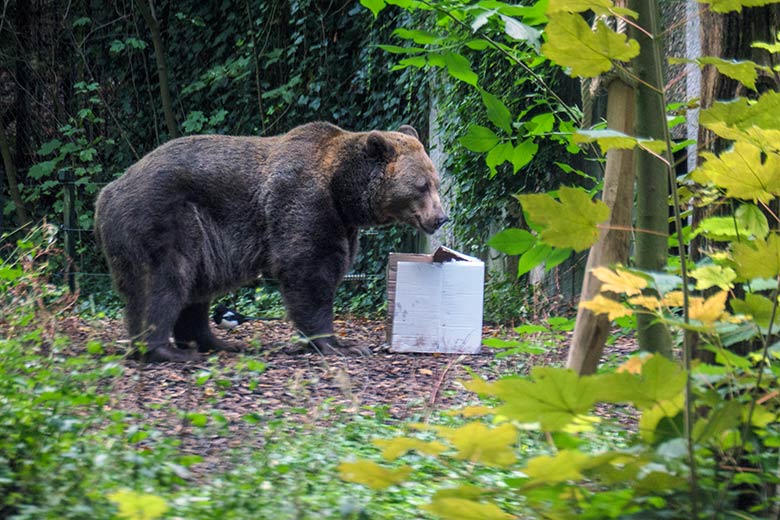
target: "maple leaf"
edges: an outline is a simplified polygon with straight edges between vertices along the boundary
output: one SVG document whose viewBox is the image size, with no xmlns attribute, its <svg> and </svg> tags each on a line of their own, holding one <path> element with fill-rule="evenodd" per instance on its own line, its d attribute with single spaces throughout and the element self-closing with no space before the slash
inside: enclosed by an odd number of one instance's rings
<svg viewBox="0 0 780 520">
<path fill-rule="evenodd" d="M 657 311 L 661 306 L 662 302 L 657 297 L 651 296 L 639 295 L 628 299 L 628 303 L 632 305 L 642 307 L 651 311 Z"/>
<path fill-rule="evenodd" d="M 728 291 L 721 291 L 706 299 L 698 297 L 693 297 L 689 299 L 689 317 L 699 321 L 706 325 L 710 325 L 726 315 L 725 306 L 726 299 L 728 296 Z"/>
<path fill-rule="evenodd" d="M 740 141 L 735 143 L 734 147 L 729 151 L 718 156 L 705 152 L 700 155 L 706 160 L 692 176 L 695 181 L 709 180 L 716 186 L 724 190 L 729 197 L 763 202 L 767 203 L 780 193 L 780 155 L 773 153 L 766 153 L 752 144 Z"/>
<path fill-rule="evenodd" d="M 763 278 L 774 278 L 780 274 L 780 235 L 776 233 L 770 233 L 766 240 L 757 239 L 752 242 L 741 242 L 733 244 L 733 257 L 737 274 L 744 279 Z"/>
<path fill-rule="evenodd" d="M 411 472 L 412 468 L 408 466 L 403 466 L 396 469 L 386 468 L 379 465 L 373 462 L 364 460 L 359 460 L 354 462 L 343 462 L 338 467 L 341 479 L 348 482 L 352 482 L 364 485 L 374 490 L 380 490 L 404 481 Z"/>
<path fill-rule="evenodd" d="M 483 503 L 463 498 L 455 497 L 447 497 L 443 498 L 436 498 L 429 504 L 421 506 L 421 508 L 441 518 L 449 520 L 509 520 L 517 518 L 503 511 L 493 503 Z"/>
<path fill-rule="evenodd" d="M 517 197 L 533 222 L 541 225 L 543 228 L 540 234 L 542 240 L 552 246 L 562 248 L 571 248 L 577 251 L 581 251 L 589 247 L 598 240 L 599 234 L 598 224 L 605 222 L 609 217 L 609 208 L 600 200 L 593 201 L 585 191 L 575 188 L 562 186 L 558 191 L 560 202 L 545 194 L 518 195 Z"/>
<path fill-rule="evenodd" d="M 391 439 L 374 439 L 373 443 L 382 449 L 382 457 L 389 461 L 393 461 L 409 452 L 413 450 L 428 455 L 437 455 L 442 452 L 447 450 L 447 447 L 441 443 L 436 441 L 429 442 L 414 438 L 408 437 L 398 437 Z"/>
<path fill-rule="evenodd" d="M 551 60 L 560 65 L 571 69 L 571 75 L 579 77 L 594 77 L 612 69 L 612 60 L 628 61 L 639 54 L 639 43 L 609 28 L 603 21 L 599 20 L 594 31 L 580 15 L 564 12 L 557 12 L 549 15 L 549 22 L 545 30 L 547 41 L 542 47 L 542 53 Z"/>
<path fill-rule="evenodd" d="M 612 270 L 605 267 L 598 267 L 591 270 L 591 273 L 602 282 L 601 291 L 607 291 L 630 296 L 640 294 L 642 289 L 647 288 L 647 280 L 622 269 Z"/>
<path fill-rule="evenodd" d="M 462 460 L 478 461 L 487 465 L 502 467 L 511 466 L 516 460 L 514 446 L 517 441 L 517 431 L 514 425 L 507 423 L 492 429 L 479 422 L 471 422 L 460 428 L 437 427 L 436 429 L 440 436 L 452 443 L 458 451 L 453 457 Z"/>
<path fill-rule="evenodd" d="M 736 279 L 736 272 L 729 267 L 725 267 L 718 265 L 706 265 L 693 270 L 689 273 L 696 281 L 695 290 L 705 290 L 714 287 L 718 287 L 723 290 L 727 290 L 734 287 L 732 282 Z"/>
<path fill-rule="evenodd" d="M 580 302 L 579 306 L 587 309 L 598 315 L 603 314 L 607 314 L 610 321 L 617 319 L 621 317 L 633 315 L 633 311 L 617 301 L 607 298 L 602 295 L 598 295 L 591 300 L 583 302 Z"/>
<path fill-rule="evenodd" d="M 672 291 L 663 296 L 662 304 L 668 307 L 682 307 L 684 303 L 684 296 L 682 291 Z"/>
</svg>

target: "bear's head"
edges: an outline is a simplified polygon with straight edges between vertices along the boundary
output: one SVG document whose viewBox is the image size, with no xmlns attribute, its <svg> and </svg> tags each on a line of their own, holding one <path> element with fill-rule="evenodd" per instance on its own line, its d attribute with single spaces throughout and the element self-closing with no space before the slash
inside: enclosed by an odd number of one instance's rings
<svg viewBox="0 0 780 520">
<path fill-rule="evenodd" d="M 395 221 L 407 223 L 429 234 L 433 233 L 449 219 L 442 206 L 439 193 L 440 182 L 438 174 L 430 158 L 426 153 L 415 129 L 405 124 L 396 132 L 370 132 L 366 139 L 366 144 L 368 155 L 385 164 L 382 174 L 381 185 L 378 191 L 375 210 L 380 223 Z"/>
</svg>

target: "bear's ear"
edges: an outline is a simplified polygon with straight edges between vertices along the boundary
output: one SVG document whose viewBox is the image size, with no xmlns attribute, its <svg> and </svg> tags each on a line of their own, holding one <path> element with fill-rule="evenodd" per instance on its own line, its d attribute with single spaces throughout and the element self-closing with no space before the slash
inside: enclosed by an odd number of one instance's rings
<svg viewBox="0 0 780 520">
<path fill-rule="evenodd" d="M 393 151 L 392 146 L 379 131 L 373 131 L 368 134 L 366 142 L 366 152 L 368 156 L 377 159 L 388 159 L 392 157 Z"/>
<path fill-rule="evenodd" d="M 398 132 L 411 136 L 418 140 L 419 140 L 419 136 L 417 132 L 412 126 L 408 125 L 403 125 L 399 128 Z"/>
</svg>

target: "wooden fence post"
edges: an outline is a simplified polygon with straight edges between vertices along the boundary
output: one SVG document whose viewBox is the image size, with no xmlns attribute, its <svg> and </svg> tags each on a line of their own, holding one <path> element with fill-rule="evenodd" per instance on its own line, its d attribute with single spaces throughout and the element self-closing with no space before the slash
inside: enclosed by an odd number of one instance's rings
<svg viewBox="0 0 780 520">
<path fill-rule="evenodd" d="M 65 271 L 69 289 L 73 293 L 76 289 L 74 264 L 75 252 L 75 244 L 72 234 L 75 228 L 76 217 L 75 212 L 75 186 L 72 172 L 65 169 L 59 171 L 58 178 L 63 187 L 63 200 L 64 204 L 63 211 L 64 246 L 66 255 L 66 267 Z"/>
</svg>

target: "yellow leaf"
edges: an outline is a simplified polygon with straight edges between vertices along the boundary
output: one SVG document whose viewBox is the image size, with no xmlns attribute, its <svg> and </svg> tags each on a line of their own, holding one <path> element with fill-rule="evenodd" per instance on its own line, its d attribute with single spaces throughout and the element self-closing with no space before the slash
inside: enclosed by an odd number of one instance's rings
<svg viewBox="0 0 780 520">
<path fill-rule="evenodd" d="M 118 517 L 129 520 L 154 520 L 163 516 L 168 511 L 168 506 L 163 498 L 152 494 L 145 494 L 126 489 L 122 489 L 107 495 L 108 498 L 118 506 Z"/>
<path fill-rule="evenodd" d="M 706 325 L 710 325 L 726 315 L 725 306 L 726 299 L 728 296 L 728 291 L 721 291 L 704 300 L 701 298 L 696 297 L 689 299 L 689 315 L 691 319 L 695 319 L 700 321 Z"/>
<path fill-rule="evenodd" d="M 660 308 L 662 302 L 657 298 L 653 296 L 648 296 L 640 295 L 630 298 L 628 301 L 629 304 L 642 307 L 651 311 L 654 311 Z"/>
<path fill-rule="evenodd" d="M 412 468 L 408 466 L 402 466 L 395 469 L 383 467 L 371 461 L 360 460 L 353 462 L 343 462 L 338 467 L 341 479 L 345 481 L 364 485 L 374 490 L 380 490 L 404 481 L 411 472 Z"/>
<path fill-rule="evenodd" d="M 449 410 L 444 413 L 453 416 L 460 415 L 467 418 L 475 417 L 479 417 L 487 415 L 494 413 L 493 409 L 487 406 L 481 405 L 476 405 L 472 406 L 467 406 L 459 409 Z"/>
<path fill-rule="evenodd" d="M 598 267 L 591 270 L 591 273 L 602 282 L 601 292 L 607 291 L 630 296 L 641 294 L 642 289 L 647 288 L 647 280 L 641 277 L 620 269 L 615 271 L 605 267 Z"/>
<path fill-rule="evenodd" d="M 626 372 L 632 374 L 638 375 L 642 373 L 642 368 L 645 362 L 650 356 L 637 355 L 632 357 L 618 367 L 616 371 L 619 373 Z"/>
<path fill-rule="evenodd" d="M 513 464 L 517 459 L 513 448 L 517 440 L 517 429 L 511 424 L 507 423 L 492 429 L 479 422 L 473 422 L 459 428 L 437 427 L 438 434 L 453 444 L 459 452 L 454 457 L 461 460 L 479 461 L 487 465 L 505 467 Z"/>
<path fill-rule="evenodd" d="M 493 503 L 483 503 L 462 498 L 450 497 L 442 498 L 434 499 L 430 504 L 421 506 L 423 509 L 441 518 L 448 520 L 510 520 L 515 517 L 503 511 Z"/>
<path fill-rule="evenodd" d="M 663 296 L 662 302 L 665 306 L 670 307 L 682 307 L 684 302 L 683 300 L 684 296 L 682 291 L 672 291 Z"/>
<path fill-rule="evenodd" d="M 684 404 L 684 393 L 681 393 L 669 400 L 659 402 L 643 412 L 638 425 L 641 436 L 648 443 L 652 443 L 655 441 L 656 429 L 661 420 L 667 417 L 673 417 L 679 413 L 682 409 Z"/>
<path fill-rule="evenodd" d="M 585 302 L 581 302 L 579 306 L 590 310 L 596 315 L 607 314 L 610 321 L 625 316 L 631 316 L 634 312 L 617 301 L 605 297 L 601 295 L 597 295 L 594 299 Z"/>
<path fill-rule="evenodd" d="M 433 441 L 429 442 L 414 438 L 401 437 L 390 439 L 374 439 L 373 443 L 382 449 L 382 457 L 389 461 L 393 461 L 409 452 L 413 450 L 428 455 L 436 455 L 448 449 L 445 445 L 437 441 Z"/>
<path fill-rule="evenodd" d="M 553 484 L 571 480 L 578 480 L 582 478 L 581 470 L 590 457 L 586 454 L 573 450 L 562 450 L 553 456 L 539 456 L 529 460 L 527 467 L 522 470 L 527 476 L 534 480 L 534 484 L 544 483 L 549 484 Z"/>
</svg>

